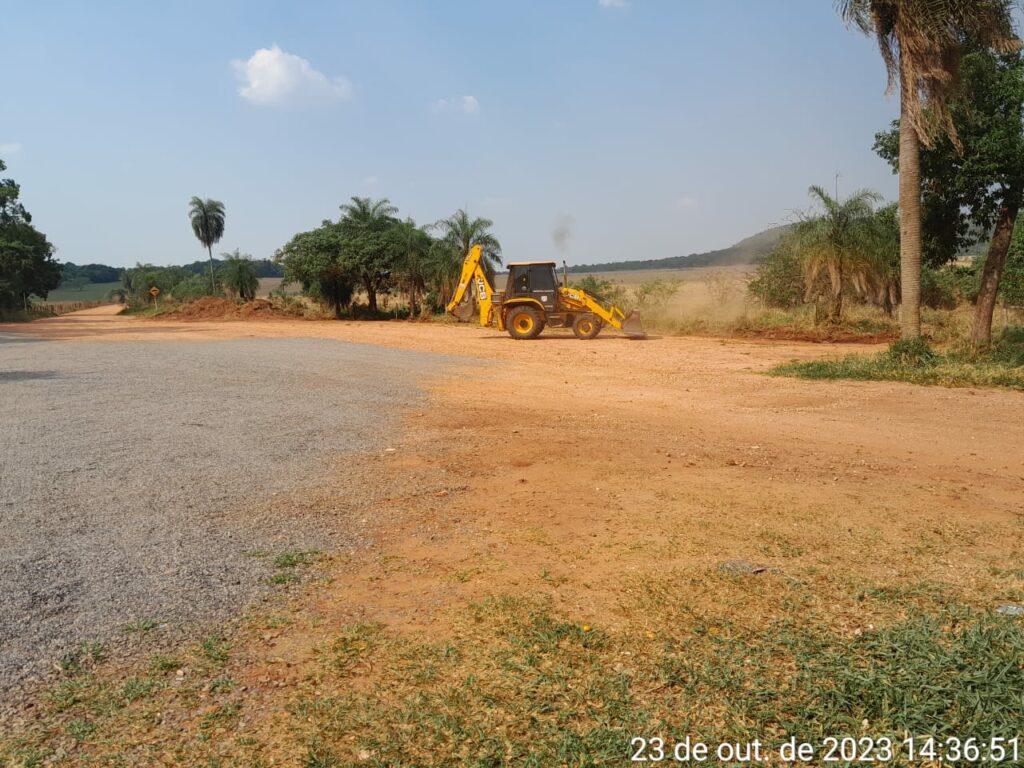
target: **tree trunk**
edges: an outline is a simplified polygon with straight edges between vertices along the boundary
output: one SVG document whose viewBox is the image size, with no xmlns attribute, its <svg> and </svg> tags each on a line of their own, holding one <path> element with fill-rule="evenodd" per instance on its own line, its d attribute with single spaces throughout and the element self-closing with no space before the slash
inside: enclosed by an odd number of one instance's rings
<svg viewBox="0 0 1024 768">
<path fill-rule="evenodd" d="M 1002 275 L 1011 241 L 1019 206 L 1018 201 L 1006 205 L 1001 209 L 986 258 L 975 310 L 974 323 L 971 340 L 975 349 L 985 346 L 990 342 L 994 310 Z"/>
<path fill-rule="evenodd" d="M 371 313 L 375 313 L 378 311 L 377 298 L 377 292 L 372 278 L 364 279 L 364 283 L 367 294 L 368 308 Z"/>
<path fill-rule="evenodd" d="M 901 103 L 899 167 L 900 258 L 902 299 L 900 312 L 901 336 L 904 340 L 920 337 L 921 267 L 922 248 L 921 244 L 922 212 L 920 173 L 920 144 L 918 135 L 910 120 L 910 103 L 916 83 L 913 78 L 909 79 L 901 60 Z"/>
<path fill-rule="evenodd" d="M 409 313 L 408 320 L 413 321 L 417 313 L 417 290 L 415 286 L 410 288 L 409 297 Z"/>
<path fill-rule="evenodd" d="M 216 286 L 215 279 L 214 264 L 212 254 L 212 245 L 208 245 L 208 250 L 210 263 L 211 285 L 211 293 L 216 295 Z"/>
<path fill-rule="evenodd" d="M 843 280 L 842 264 L 841 261 L 837 263 L 828 265 L 831 287 L 831 293 L 828 319 L 830 323 L 836 324 L 840 323 L 842 318 L 843 300 L 842 292 Z"/>
</svg>

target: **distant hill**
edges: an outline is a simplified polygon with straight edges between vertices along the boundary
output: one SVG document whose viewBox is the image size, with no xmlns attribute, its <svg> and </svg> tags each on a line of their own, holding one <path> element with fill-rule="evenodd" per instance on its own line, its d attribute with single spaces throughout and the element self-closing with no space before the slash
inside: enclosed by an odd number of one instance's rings
<svg viewBox="0 0 1024 768">
<path fill-rule="evenodd" d="M 791 225 L 784 225 L 770 228 L 742 240 L 728 248 L 701 253 L 655 259 L 637 260 L 570 266 L 569 271 L 574 273 L 587 272 L 628 271 L 636 270 L 734 266 L 752 264 L 774 247 Z"/>
</svg>

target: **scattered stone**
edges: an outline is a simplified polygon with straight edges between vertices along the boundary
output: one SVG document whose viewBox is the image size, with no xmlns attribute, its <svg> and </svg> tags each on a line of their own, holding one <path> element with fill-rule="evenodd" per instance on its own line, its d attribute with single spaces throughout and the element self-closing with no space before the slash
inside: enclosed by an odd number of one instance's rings
<svg viewBox="0 0 1024 768">
<path fill-rule="evenodd" d="M 751 574 L 770 573 L 782 573 L 781 569 L 774 566 L 753 563 L 746 560 L 738 559 L 724 561 L 718 565 L 720 572 L 731 573 Z"/>
<path fill-rule="evenodd" d="M 1024 605 L 1010 603 L 999 606 L 996 610 L 996 612 L 1002 615 L 1018 617 L 1019 616 L 1024 616 Z"/>
</svg>

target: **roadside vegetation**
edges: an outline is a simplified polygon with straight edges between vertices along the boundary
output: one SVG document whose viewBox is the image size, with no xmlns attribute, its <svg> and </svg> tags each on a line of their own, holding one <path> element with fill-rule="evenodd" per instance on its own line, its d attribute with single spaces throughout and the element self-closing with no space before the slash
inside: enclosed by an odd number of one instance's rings
<svg viewBox="0 0 1024 768">
<path fill-rule="evenodd" d="M 774 368 L 770 373 L 809 379 L 837 379 L 902 381 L 916 384 L 939 385 L 954 387 L 1001 387 L 1024 390 L 1024 327 L 1006 327 L 1001 336 L 982 353 L 968 348 L 955 348 L 944 351 L 934 351 L 921 339 L 894 342 L 887 351 L 871 355 L 850 355 L 837 360 L 820 360 L 791 363 Z"/>
<path fill-rule="evenodd" d="M 0 319 L 30 319 L 35 315 L 32 296 L 44 297 L 59 284 L 61 276 L 60 264 L 54 259 L 55 247 L 32 224 L 32 217 L 20 201 L 20 186 L 12 179 L 4 178 L 0 180 Z M 0 158 L 0 174 L 7 169 L 6 164 Z"/>
<path fill-rule="evenodd" d="M 701 574 L 706 592 L 760 607 L 745 615 L 675 599 L 681 574 L 644 577 L 629 585 L 635 608 L 625 626 L 588 625 L 554 611 L 544 599 L 495 595 L 449 614 L 442 639 L 423 639 L 372 623 L 354 623 L 326 632 L 313 660 L 290 694 L 287 715 L 269 718 L 240 685 L 231 642 L 215 633 L 172 657 L 157 653 L 136 670 L 110 675 L 100 649 L 89 647 L 69 660 L 43 708 L 46 724 L 0 744 L 0 754 L 17 765 L 65 765 L 86 758 L 98 765 L 143 764 L 155 758 L 177 764 L 270 766 L 284 762 L 306 766 L 619 765 L 640 748 L 634 737 L 664 738 L 669 751 L 682 736 L 711 744 L 760 742 L 773 748 L 792 738 L 821 745 L 827 737 L 915 738 L 1016 734 L 1023 681 L 1024 625 L 1017 619 L 963 605 L 940 585 L 888 587 L 848 584 L 835 616 L 813 580 L 721 573 Z M 281 622 L 267 617 L 253 629 L 274 638 Z M 843 610 L 859 613 L 852 631 Z"/>
</svg>

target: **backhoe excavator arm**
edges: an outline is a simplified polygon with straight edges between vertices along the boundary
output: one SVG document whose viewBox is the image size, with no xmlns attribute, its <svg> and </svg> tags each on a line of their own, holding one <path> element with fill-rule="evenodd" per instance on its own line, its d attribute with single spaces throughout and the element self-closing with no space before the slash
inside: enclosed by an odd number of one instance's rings
<svg viewBox="0 0 1024 768">
<path fill-rule="evenodd" d="M 456 311 L 466 298 L 467 292 L 472 284 L 476 291 L 476 298 L 479 306 L 480 322 L 482 326 L 489 326 L 492 321 L 492 312 L 495 292 L 482 266 L 483 251 L 481 245 L 474 245 L 470 250 L 464 261 L 458 284 L 452 299 L 445 309 L 450 313 L 459 316 Z"/>
</svg>

